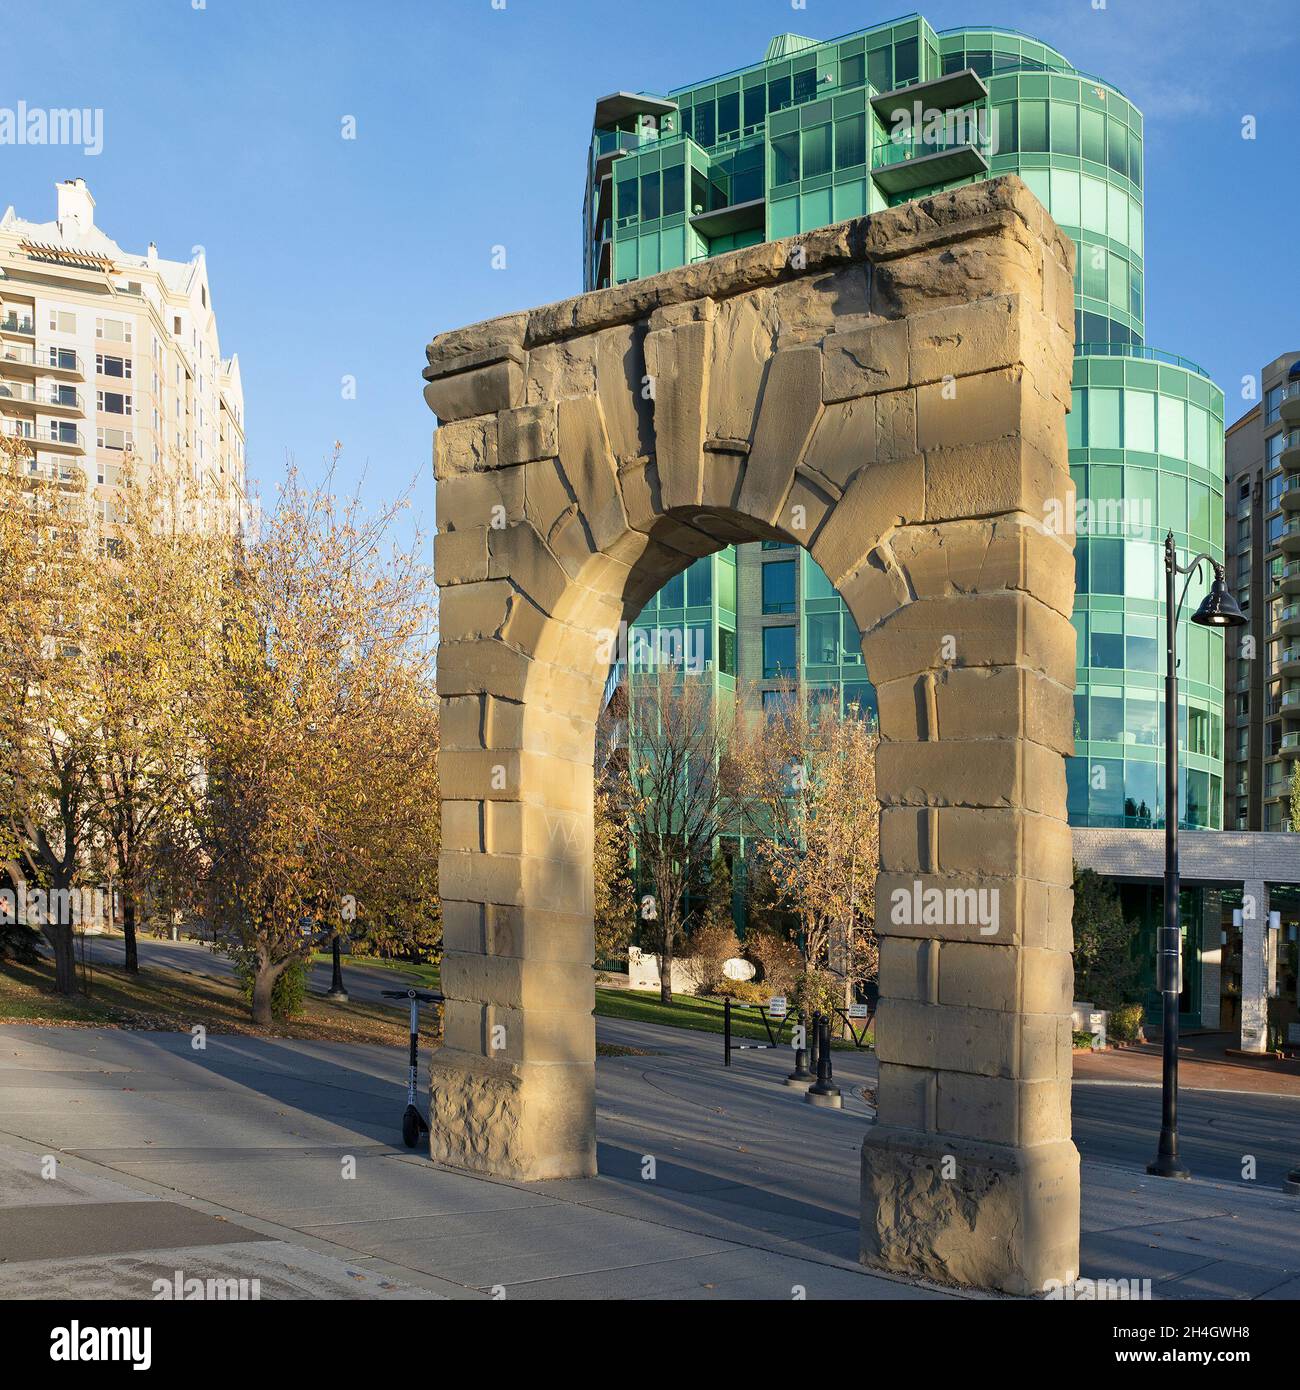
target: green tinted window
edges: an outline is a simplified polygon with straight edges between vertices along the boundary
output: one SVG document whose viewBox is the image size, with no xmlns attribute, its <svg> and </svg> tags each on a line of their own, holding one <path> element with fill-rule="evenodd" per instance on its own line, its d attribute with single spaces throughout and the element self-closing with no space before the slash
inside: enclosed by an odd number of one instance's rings
<svg viewBox="0 0 1300 1390">
<path fill-rule="evenodd" d="M 1078 113 L 1076 108 L 1067 104 L 1053 101 L 1051 105 L 1051 148 L 1054 153 L 1077 154 L 1079 146 L 1078 125 Z"/>
<path fill-rule="evenodd" d="M 799 133 L 793 132 L 778 137 L 772 140 L 772 179 L 774 187 L 799 181 Z"/>
<path fill-rule="evenodd" d="M 863 83 L 866 75 L 865 54 L 857 54 L 840 60 L 840 87 L 847 87 L 857 86 Z"/>
<path fill-rule="evenodd" d="M 790 104 L 791 96 L 790 78 L 788 76 L 771 81 L 768 88 L 768 112 L 772 113 Z"/>
<path fill-rule="evenodd" d="M 660 216 L 659 183 L 659 171 L 641 176 L 641 215 L 643 221 L 656 219 Z"/>
<path fill-rule="evenodd" d="M 837 170 L 865 163 L 866 158 L 866 114 L 859 114 L 835 122 L 835 163 Z"/>
<path fill-rule="evenodd" d="M 1082 156 L 1099 164 L 1106 164 L 1106 119 L 1104 113 L 1086 108 L 1081 111 L 1082 131 Z"/>
<path fill-rule="evenodd" d="M 1127 175 L 1128 169 L 1128 128 L 1113 118 L 1107 118 L 1107 161 L 1111 169 L 1118 174 Z"/>
<path fill-rule="evenodd" d="M 1021 101 L 1019 112 L 1019 150 L 1048 152 L 1048 103 L 1044 101 Z"/>
<path fill-rule="evenodd" d="M 737 92 L 719 99 L 717 105 L 718 135 L 720 139 L 738 135 L 740 127 L 740 98 Z"/>
<path fill-rule="evenodd" d="M 662 182 L 662 212 L 665 217 L 684 212 L 684 166 L 679 165 L 663 171 Z"/>
<path fill-rule="evenodd" d="M 1122 448 L 1120 426 L 1120 391 L 1108 388 L 1091 388 L 1088 393 L 1089 446 L 1095 448 Z"/>
<path fill-rule="evenodd" d="M 839 665 L 840 617 L 835 613 L 823 614 L 809 614 L 807 618 L 807 634 L 806 659 L 808 664 L 829 665 Z"/>
<path fill-rule="evenodd" d="M 806 179 L 821 174 L 831 172 L 831 127 L 828 123 L 802 131 L 802 177 Z"/>
</svg>

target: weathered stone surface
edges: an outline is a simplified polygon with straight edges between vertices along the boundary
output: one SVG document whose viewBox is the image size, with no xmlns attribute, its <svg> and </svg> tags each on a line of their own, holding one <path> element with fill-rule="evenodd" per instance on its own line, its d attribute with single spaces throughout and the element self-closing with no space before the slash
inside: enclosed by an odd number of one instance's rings
<svg viewBox="0 0 1300 1390">
<path fill-rule="evenodd" d="M 592 765 L 595 723 L 620 624 L 670 577 L 726 543 L 783 537 L 804 545 L 838 588 L 858 624 L 881 708 L 876 787 L 881 800 L 879 1118 L 863 1147 L 863 1258 L 889 1268 L 1025 1293 L 1077 1272 L 1078 1158 L 1069 1140 L 1071 863 L 1062 756 L 1072 748 L 1073 553 L 1059 519 L 1073 514 L 1064 426 L 1071 370 L 1072 249 L 1018 179 L 1000 179 L 438 337 L 428 348 L 429 403 L 446 418 L 434 447 L 440 490 L 435 569 L 444 589 L 440 651 L 445 1037 L 434 1059 L 431 1105 L 436 1159 L 520 1180 L 593 1172 Z"/>
<path fill-rule="evenodd" d="M 524 392 L 524 355 L 513 349 L 503 353 L 487 350 L 430 366 L 424 371 L 428 384 L 424 389 L 425 401 L 441 422 L 450 422 L 507 409 L 522 403 Z"/>
<path fill-rule="evenodd" d="M 864 1142 L 862 1157 L 862 1262 L 883 1269 L 905 1269 L 943 1282 L 992 1287 L 1023 1296 L 1043 1293 L 1051 1281 L 1074 1282 L 1079 1268 L 1079 1164 L 1077 1151 L 1068 1140 L 1029 1146 L 986 1143 L 894 1125 L 877 1125 Z"/>
<path fill-rule="evenodd" d="M 836 332 L 827 336 L 823 344 L 822 399 L 828 403 L 899 389 L 909 385 L 909 321 L 900 318 L 847 332 Z"/>
</svg>

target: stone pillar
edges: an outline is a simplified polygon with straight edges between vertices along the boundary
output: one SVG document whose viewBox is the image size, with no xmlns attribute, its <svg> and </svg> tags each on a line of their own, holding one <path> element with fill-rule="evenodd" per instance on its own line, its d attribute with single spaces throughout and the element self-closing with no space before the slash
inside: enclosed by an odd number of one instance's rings
<svg viewBox="0 0 1300 1390">
<path fill-rule="evenodd" d="M 1263 1053 L 1267 1048 L 1268 949 L 1268 892 L 1266 883 L 1260 879 L 1243 883 L 1243 898 L 1240 1047 L 1243 1052 Z"/>
<path fill-rule="evenodd" d="M 1203 907 L 1201 929 L 1201 1023 L 1204 1028 L 1216 1029 L 1220 1028 L 1222 947 L 1222 893 L 1217 889 L 1205 887 L 1202 899 Z"/>
</svg>

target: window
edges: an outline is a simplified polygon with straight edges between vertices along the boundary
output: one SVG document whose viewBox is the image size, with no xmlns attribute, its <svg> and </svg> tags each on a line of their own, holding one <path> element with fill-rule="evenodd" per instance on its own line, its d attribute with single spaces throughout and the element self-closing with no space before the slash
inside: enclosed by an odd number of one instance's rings
<svg viewBox="0 0 1300 1390">
<path fill-rule="evenodd" d="M 96 368 L 99 375 L 130 379 L 132 375 L 132 363 L 130 359 L 117 356 L 110 356 L 100 353 L 96 357 Z"/>
<path fill-rule="evenodd" d="M 831 125 L 827 123 L 802 131 L 802 178 L 808 178 L 831 172 Z"/>
<path fill-rule="evenodd" d="M 132 397 L 124 393 L 97 391 L 97 407 L 100 412 L 128 415 L 132 415 Z"/>
<path fill-rule="evenodd" d="M 862 664 L 861 638 L 852 615 L 845 606 L 841 612 L 842 630 L 841 664 Z"/>
<path fill-rule="evenodd" d="M 1124 636 L 1120 633 L 1108 633 L 1094 630 L 1091 635 L 1091 654 L 1090 663 L 1092 667 L 1124 668 L 1125 649 Z"/>
<path fill-rule="evenodd" d="M 772 151 L 772 182 L 775 187 L 799 181 L 799 136 L 796 132 L 773 138 L 771 143 Z"/>
<path fill-rule="evenodd" d="M 861 85 L 865 80 L 865 54 L 857 54 L 848 57 L 842 58 L 840 62 L 840 88 L 846 88 Z"/>
<path fill-rule="evenodd" d="M 796 609 L 795 586 L 795 560 L 770 562 L 763 565 L 762 580 L 762 610 L 764 614 L 785 614 L 794 613 Z"/>
<path fill-rule="evenodd" d="M 73 335 L 76 331 L 76 318 L 74 313 L 55 310 L 51 309 L 49 316 L 49 325 L 50 331 Z"/>
<path fill-rule="evenodd" d="M 809 665 L 838 665 L 840 660 L 839 641 L 841 622 L 839 613 L 808 614 L 807 625 L 806 659 Z"/>
<path fill-rule="evenodd" d="M 96 338 L 107 341 L 124 342 L 132 342 L 132 327 L 130 322 L 99 318 L 96 322 Z"/>
<path fill-rule="evenodd" d="M 835 165 L 838 170 L 864 163 L 866 159 L 866 114 L 858 114 L 835 122 Z"/>
<path fill-rule="evenodd" d="M 797 629 L 792 625 L 765 627 L 762 631 L 762 662 L 764 679 L 774 679 L 784 677 L 795 678 L 797 674 L 796 643 Z"/>
<path fill-rule="evenodd" d="M 737 653 L 736 638 L 736 633 L 730 629 L 719 627 L 719 669 L 722 674 L 732 676 L 736 675 L 736 657 Z"/>
<path fill-rule="evenodd" d="M 719 98 L 717 103 L 718 139 L 724 139 L 738 135 L 740 131 L 740 98 L 738 92 Z"/>
<path fill-rule="evenodd" d="M 660 216 L 659 185 L 659 171 L 641 175 L 640 185 L 641 221 L 655 220 Z"/>
<path fill-rule="evenodd" d="M 680 165 L 663 171 L 662 194 L 663 201 L 662 214 L 666 217 L 681 213 L 684 209 L 684 167 Z"/>
<path fill-rule="evenodd" d="M 691 565 L 687 572 L 687 606 L 707 605 L 711 601 L 712 587 L 712 558 L 702 558 Z"/>
</svg>

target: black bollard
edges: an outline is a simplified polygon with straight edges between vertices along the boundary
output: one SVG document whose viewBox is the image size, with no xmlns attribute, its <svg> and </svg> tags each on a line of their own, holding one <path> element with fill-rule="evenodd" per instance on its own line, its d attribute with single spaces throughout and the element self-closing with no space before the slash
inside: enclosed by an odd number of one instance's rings
<svg viewBox="0 0 1300 1390">
<path fill-rule="evenodd" d="M 832 1081 L 830 1036 L 828 1020 L 819 1016 L 817 1081 L 807 1092 L 805 1098 L 809 1103 L 829 1108 L 842 1108 L 842 1094 Z"/>
<path fill-rule="evenodd" d="M 731 1001 L 728 996 L 724 1001 L 724 1067 L 731 1067 Z"/>
<path fill-rule="evenodd" d="M 809 1050 L 807 1046 L 802 1046 L 795 1049 L 795 1070 L 786 1077 L 786 1084 L 791 1087 L 798 1086 L 807 1087 L 816 1077 L 809 1064 Z M 803 1029 L 804 1043 L 808 1041 L 808 1025 L 805 1016 L 800 1015 L 798 1026 Z"/>
</svg>

